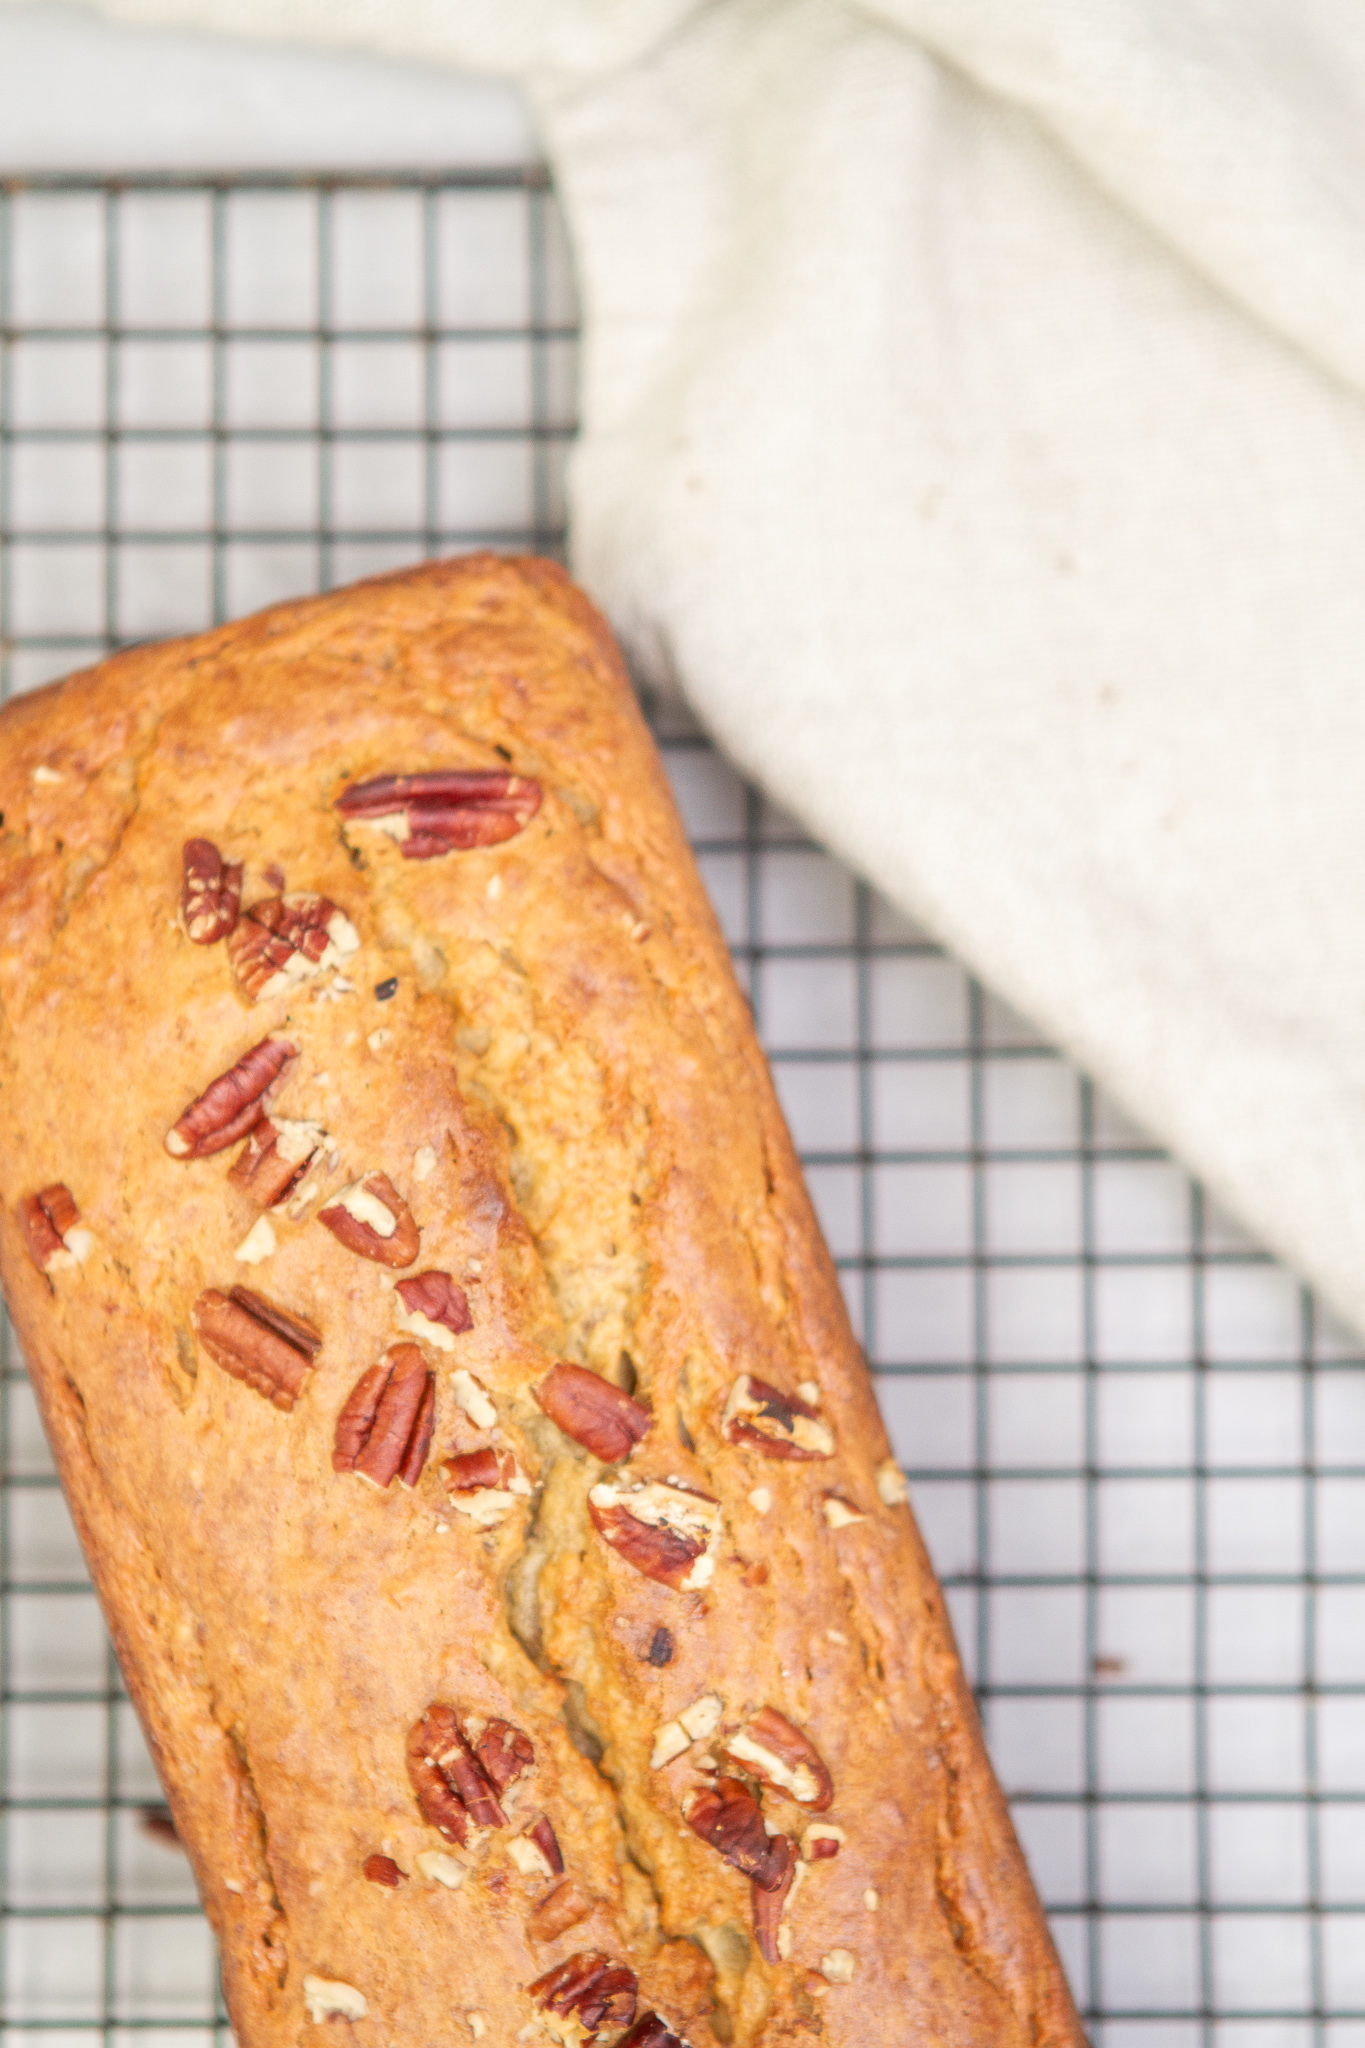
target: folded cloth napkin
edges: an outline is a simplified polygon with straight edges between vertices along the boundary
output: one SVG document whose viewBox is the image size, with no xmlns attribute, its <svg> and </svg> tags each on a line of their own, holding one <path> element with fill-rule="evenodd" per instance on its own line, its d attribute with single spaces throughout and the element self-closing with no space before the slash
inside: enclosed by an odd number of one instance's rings
<svg viewBox="0 0 1365 2048">
<path fill-rule="evenodd" d="M 351 46 L 518 76 L 531 92 L 568 210 L 586 306 L 583 433 L 572 471 L 573 558 L 649 678 L 678 686 L 740 766 L 1077 1056 L 1239 1214 L 1365 1330 L 1365 16 L 1340 0 L 464 0 L 106 0 L 122 18 Z"/>
</svg>

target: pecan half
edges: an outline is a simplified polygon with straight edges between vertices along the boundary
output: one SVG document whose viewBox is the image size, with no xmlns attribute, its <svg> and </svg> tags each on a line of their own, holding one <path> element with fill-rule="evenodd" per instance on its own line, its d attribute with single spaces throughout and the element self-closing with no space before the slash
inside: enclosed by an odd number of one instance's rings
<svg viewBox="0 0 1365 2048">
<path fill-rule="evenodd" d="M 384 1173 L 375 1173 L 344 1188 L 318 1214 L 318 1219 L 348 1250 L 387 1266 L 401 1269 L 415 1262 L 420 1246 L 420 1232 L 405 1201 Z"/>
<path fill-rule="evenodd" d="M 525 1832 L 544 1857 L 551 1875 L 562 1875 L 565 1867 L 563 1857 L 554 1828 L 546 1816 L 541 1815 Z"/>
<path fill-rule="evenodd" d="M 786 1875 L 795 1852 L 788 1837 L 767 1835 L 757 1798 L 740 1780 L 723 1776 L 713 1785 L 692 1794 L 683 1812 L 689 1826 L 730 1864 L 766 1890 L 778 1889 Z"/>
<path fill-rule="evenodd" d="M 630 2024 L 636 2012 L 638 1981 L 634 1972 L 597 1951 L 586 1951 L 575 1954 L 533 1982 L 527 1989 L 543 2010 L 576 2019 L 590 2038 L 603 2028 L 617 2028 Z"/>
<path fill-rule="evenodd" d="M 688 2048 L 688 2044 L 666 2024 L 657 2012 L 651 2011 L 640 2016 L 630 2030 L 615 2044 L 615 2048 Z"/>
<path fill-rule="evenodd" d="M 470 1745 L 452 1706 L 435 1702 L 408 1734 L 407 1753 L 409 1776 L 424 1818 L 450 1841 L 465 1844 L 471 1823 L 478 1828 L 505 1827 L 507 1819 L 498 1801 L 494 1787 Z M 489 1723 L 488 1728 L 509 1728 L 507 1723 Z"/>
<path fill-rule="evenodd" d="M 599 1533 L 626 1561 L 645 1576 L 681 1591 L 697 1590 L 709 1583 L 714 1571 L 714 1550 L 721 1533 L 720 1508 L 713 1498 L 671 1481 L 645 1481 L 627 1489 L 603 1481 L 591 1489 L 588 1498 L 589 1514 Z"/>
<path fill-rule="evenodd" d="M 359 948 L 359 938 L 349 918 L 330 899 L 312 893 L 270 896 L 255 903 L 242 915 L 229 939 L 229 958 L 241 987 L 254 1001 L 261 1001 L 285 993 L 329 969 L 339 967 Z"/>
<path fill-rule="evenodd" d="M 453 1335 L 463 1334 L 473 1326 L 466 1294 L 446 1271 L 430 1270 L 397 1282 L 396 1290 L 409 1317 L 413 1319 L 417 1334 L 427 1334 L 433 1326 Z M 454 1348 L 439 1337 L 435 1340 L 441 1349 Z"/>
<path fill-rule="evenodd" d="M 596 1373 L 572 1363 L 557 1363 L 534 1391 L 539 1406 L 565 1434 L 586 1448 L 603 1462 L 614 1463 L 626 1459 L 652 1426 L 653 1417 L 643 1405 Z"/>
<path fill-rule="evenodd" d="M 164 1139 L 166 1151 L 178 1159 L 198 1159 L 227 1149 L 254 1128 L 265 1114 L 264 1096 L 298 1048 L 288 1041 L 267 1038 L 254 1046 L 186 1107 Z"/>
<path fill-rule="evenodd" d="M 790 1941 L 784 1944 L 781 1937 L 781 1918 L 796 1876 L 797 1866 L 794 1854 L 787 1861 L 784 1874 L 775 1888 L 765 1888 L 751 1879 L 751 1906 L 753 1927 L 760 1952 L 768 1963 L 776 1963 L 781 1959 L 783 1947 L 790 1947 Z M 784 1836 L 772 1838 L 774 1842 L 785 1842 L 789 1850 L 793 1847 L 788 1838 Z"/>
<path fill-rule="evenodd" d="M 79 1211 L 70 1190 L 62 1183 L 54 1183 L 22 1199 L 18 1206 L 18 1218 L 29 1255 L 37 1269 L 42 1273 L 83 1264 L 93 1244 L 93 1234 L 80 1224 Z"/>
<path fill-rule="evenodd" d="M 216 1290 L 204 1291 L 193 1306 L 192 1319 L 196 1333 L 211 1357 L 222 1367 L 286 1412 L 291 1410 L 304 1385 L 323 1338 L 313 1326 L 245 1288 L 235 1285 L 227 1296 Z"/>
<path fill-rule="evenodd" d="M 404 1880 L 405 1875 L 391 1857 L 377 1853 L 369 1856 L 364 1863 L 363 1872 L 366 1879 L 385 1888 L 396 1889 Z"/>
<path fill-rule="evenodd" d="M 230 935 L 238 923 L 243 882 L 243 863 L 225 863 L 216 845 L 206 839 L 198 838 L 184 842 L 181 905 L 187 935 L 195 944 L 210 945 Z"/>
<path fill-rule="evenodd" d="M 428 859 L 456 850 L 496 844 L 518 834 L 537 812 L 543 796 L 539 782 L 498 771 L 450 770 L 404 775 L 386 775 L 346 787 L 334 805 L 348 819 L 375 825 L 397 840 L 406 859 Z"/>
<path fill-rule="evenodd" d="M 722 1746 L 729 1756 L 770 1788 L 786 1792 L 794 1801 L 816 1812 L 826 1811 L 833 1801 L 832 1778 L 820 1755 L 808 1738 L 774 1707 L 764 1705 L 739 1732 L 726 1738 Z"/>
<path fill-rule="evenodd" d="M 749 1443 L 768 1457 L 791 1460 L 829 1459 L 835 1452 L 834 1434 L 811 1403 L 797 1396 L 785 1393 L 752 1374 L 743 1374 L 732 1384 L 722 1419 L 722 1432 L 728 1441 Z"/>
<path fill-rule="evenodd" d="M 415 1486 L 426 1461 L 434 1425 L 435 1379 L 416 1345 L 402 1344 L 390 1348 L 383 1361 L 369 1368 L 357 1382 L 337 1418 L 332 1465 L 337 1472 L 352 1472 L 385 1490 L 396 1475 L 407 1488 Z"/>
<path fill-rule="evenodd" d="M 556 1939 L 569 1928 L 589 1917 L 594 1909 L 594 1902 L 573 1877 L 565 1877 L 554 1888 L 539 1899 L 528 1916 L 527 1929 L 532 1939 L 540 1943 L 547 1943 Z"/>
</svg>

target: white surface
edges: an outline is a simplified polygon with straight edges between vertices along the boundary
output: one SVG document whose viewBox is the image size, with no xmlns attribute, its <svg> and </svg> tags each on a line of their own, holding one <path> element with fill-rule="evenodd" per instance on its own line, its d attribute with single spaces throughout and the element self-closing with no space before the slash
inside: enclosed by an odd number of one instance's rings
<svg viewBox="0 0 1365 2048">
<path fill-rule="evenodd" d="M 1060 1059 L 937 947 L 744 786 L 679 712 L 664 718 L 665 757 L 710 891 L 749 987 L 787 1111 L 973 1675 L 983 1688 L 991 1746 L 1075 1982 L 1106 2048 L 1192 2048 L 1207 2009 L 1226 2048 L 1323 2048 L 1310 2013 L 1362 2013 L 1365 1942 L 1365 1375 L 1349 1341 Z M 558 507 L 563 441 L 534 439 L 534 422 L 572 420 L 572 349 L 529 340 L 534 199 L 523 192 L 338 192 L 331 202 L 331 343 L 319 343 L 321 201 L 307 189 L 223 201 L 222 437 L 213 434 L 211 204 L 204 194 L 19 195 L 7 201 L 11 343 L 0 479 L 16 534 L 0 589 L 0 673 L 17 689 L 85 660 L 107 635 L 196 629 L 212 617 L 216 589 L 231 610 L 392 563 L 495 529 L 511 541 Z M 4 1999 L 14 2048 L 23 2021 L 55 2023 L 68 2048 L 91 2048 L 103 2015 L 180 2023 L 182 2048 L 206 2048 L 213 1961 L 184 1866 L 106 1800 L 156 1798 L 155 1781 L 127 1706 L 106 1706 L 113 1668 L 21 1374 L 5 1386 L 2 1662 L 8 1841 L 0 1901 L 33 1915 L 8 1921 Z M 551 325 L 573 312 L 562 250 L 550 232 L 543 309 Z M 436 271 L 423 273 L 425 206 Z M 447 333 L 423 337 L 429 302 Z M 1330 2048 L 1355 2040 L 1341 2018 Z"/>
<path fill-rule="evenodd" d="M 108 0 L 108 13 L 509 69 L 528 82 L 565 197 L 586 294 L 585 437 L 573 472 L 575 561 L 655 678 L 677 680 L 734 759 L 1093 1069 L 1365 1328 L 1365 948 L 1358 792 L 1365 766 L 1359 649 L 1365 642 L 1365 424 L 1358 391 L 1365 369 L 1365 17 L 1346 1 L 946 0 L 649 0 Z"/>
</svg>

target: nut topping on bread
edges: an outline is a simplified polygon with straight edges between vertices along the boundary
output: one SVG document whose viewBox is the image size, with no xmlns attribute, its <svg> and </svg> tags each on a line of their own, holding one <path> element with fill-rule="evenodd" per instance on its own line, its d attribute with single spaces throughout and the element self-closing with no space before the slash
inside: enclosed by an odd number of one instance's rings
<svg viewBox="0 0 1365 2048">
<path fill-rule="evenodd" d="M 327 1141 L 327 1135 L 320 1124 L 308 1120 L 263 1118 L 249 1133 L 244 1147 L 229 1172 L 228 1179 L 264 1209 L 281 1207 L 297 1189 L 314 1157 Z"/>
<path fill-rule="evenodd" d="M 615 2044 L 615 2048 L 688 2048 L 688 2044 L 680 2036 L 670 2029 L 657 2012 L 651 2011 L 640 2016 L 630 2030 Z"/>
<path fill-rule="evenodd" d="M 93 1234 L 81 1225 L 77 1205 L 65 1183 L 54 1183 L 21 1200 L 18 1212 L 27 1250 L 35 1266 L 43 1273 L 83 1264 L 93 1245 Z"/>
<path fill-rule="evenodd" d="M 334 805 L 347 819 L 376 826 L 399 842 L 405 859 L 429 859 L 453 851 L 495 844 L 517 835 L 537 812 L 543 796 L 538 781 L 494 771 L 453 770 L 404 775 L 385 775 L 346 788 Z"/>
<path fill-rule="evenodd" d="M 344 1187 L 318 1215 L 318 1219 L 348 1250 L 387 1266 L 401 1268 L 413 1264 L 420 1248 L 420 1233 L 407 1205 L 386 1175 L 380 1172 Z"/>
<path fill-rule="evenodd" d="M 192 1313 L 193 1325 L 202 1344 L 219 1365 L 286 1412 L 292 1409 L 323 1340 L 315 1327 L 242 1286 L 234 1286 L 227 1295 L 212 1289 L 200 1294 Z"/>
<path fill-rule="evenodd" d="M 635 2016 L 639 1980 L 631 1969 L 596 1951 L 579 1952 L 536 1980 L 527 1988 L 545 2012 L 576 2018 L 590 2040 L 602 2029 L 615 2029 L 629 2024 Z"/>
<path fill-rule="evenodd" d="M 760 1952 L 769 1963 L 776 1963 L 790 1951 L 790 1931 L 781 1926 L 783 1913 L 798 1875 L 803 1869 L 793 1856 L 788 1862 L 784 1874 L 776 1888 L 766 1888 L 751 1880 L 751 1901 L 752 1923 Z M 786 1841 L 785 1837 L 773 1838 Z"/>
<path fill-rule="evenodd" d="M 651 1428 L 653 1419 L 648 1409 L 598 1374 L 577 1365 L 562 1362 L 557 1364 L 534 1391 L 539 1406 L 565 1434 L 606 1463 L 622 1462 Z"/>
<path fill-rule="evenodd" d="M 444 1350 L 454 1350 L 453 1336 L 464 1333 L 473 1326 L 466 1294 L 447 1272 L 433 1270 L 398 1281 L 396 1289 L 414 1334 Z"/>
<path fill-rule="evenodd" d="M 534 1750 L 527 1736 L 504 1721 L 472 1722 L 463 1730 L 452 1706 L 435 1702 L 408 1734 L 407 1753 L 409 1776 L 424 1818 L 448 1839 L 462 1845 L 468 1841 L 469 1828 L 500 1828 L 508 1824 L 497 1795 L 534 1762 Z"/>
<path fill-rule="evenodd" d="M 545 1815 L 541 1815 L 525 1832 L 528 1839 L 534 1843 L 544 1858 L 550 1875 L 562 1875 L 565 1867 L 563 1857 L 554 1828 Z"/>
<path fill-rule="evenodd" d="M 795 1853 L 793 1843 L 784 1835 L 768 1836 L 756 1795 L 738 1779 L 721 1776 L 715 1785 L 698 1789 L 689 1796 L 683 1812 L 688 1825 L 729 1863 L 765 1890 L 777 1890 L 786 1878 Z"/>
<path fill-rule="evenodd" d="M 434 1425 L 435 1382 L 421 1351 L 413 1344 L 391 1346 L 383 1361 L 369 1368 L 358 1381 L 337 1418 L 332 1465 L 337 1472 L 352 1472 L 385 1490 L 396 1475 L 407 1488 L 415 1486 L 425 1464 Z"/>
<path fill-rule="evenodd" d="M 730 1442 L 751 1444 L 767 1457 L 790 1460 L 812 1460 L 832 1457 L 835 1446 L 833 1432 L 808 1400 L 785 1393 L 755 1375 L 743 1374 L 731 1385 L 722 1421 L 722 1433 Z"/>
<path fill-rule="evenodd" d="M 404 1880 L 404 1874 L 394 1860 L 387 1855 L 375 1853 L 369 1856 L 363 1865 L 363 1874 L 368 1881 L 390 1889 L 396 1889 Z"/>
<path fill-rule="evenodd" d="M 719 1505 L 713 1498 L 671 1480 L 643 1482 L 628 1488 L 602 1482 L 592 1488 L 588 1497 L 589 1515 L 604 1540 L 643 1575 L 680 1591 L 697 1590 L 709 1583 L 714 1571 L 714 1551 L 722 1529 Z"/>
<path fill-rule="evenodd" d="M 818 1812 L 826 1811 L 834 1799 L 831 1775 L 814 1746 L 804 1734 L 774 1708 L 765 1705 L 737 1734 L 724 1739 L 724 1752 L 767 1786 L 787 1793 L 796 1802 Z"/>
<path fill-rule="evenodd" d="M 527 1930 L 533 1940 L 543 1944 L 553 1941 L 566 1931 L 589 1917 L 594 1909 L 594 1902 L 574 1877 L 565 1877 L 559 1884 L 537 1901 L 527 1919 Z"/>
<path fill-rule="evenodd" d="M 290 894 L 264 898 L 247 909 L 229 938 L 228 951 L 234 972 L 245 992 L 257 1002 L 286 993 L 330 968 L 338 968 L 359 948 L 359 938 L 349 918 L 330 899 L 316 894 Z"/>
<path fill-rule="evenodd" d="M 252 1130 L 265 1114 L 265 1095 L 297 1048 L 289 1041 L 266 1038 L 253 1047 L 187 1106 L 165 1137 L 165 1148 L 175 1159 L 199 1159 L 226 1149 Z"/>
<path fill-rule="evenodd" d="M 208 839 L 197 838 L 184 842 L 181 904 L 186 933 L 195 944 L 210 945 L 230 935 L 238 923 L 243 882 L 243 863 L 225 863 L 217 847 Z"/>
</svg>

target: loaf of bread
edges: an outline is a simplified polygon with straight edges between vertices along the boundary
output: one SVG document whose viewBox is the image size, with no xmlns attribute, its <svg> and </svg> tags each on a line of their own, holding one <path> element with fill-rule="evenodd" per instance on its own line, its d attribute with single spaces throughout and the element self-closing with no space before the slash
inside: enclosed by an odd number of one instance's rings
<svg viewBox="0 0 1365 2048">
<path fill-rule="evenodd" d="M 590 2041 L 632 2048 L 1078 2043 L 1077 2021 L 980 1737 L 973 1705 L 747 1011 L 618 656 L 599 617 L 552 564 L 484 556 L 422 568 L 107 662 L 0 713 L 0 1255 L 4 1287 L 102 1605 L 221 1948 L 227 2001 L 242 2048 L 309 2041 L 322 2021 L 375 2048 Z"/>
</svg>

